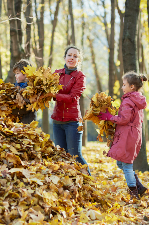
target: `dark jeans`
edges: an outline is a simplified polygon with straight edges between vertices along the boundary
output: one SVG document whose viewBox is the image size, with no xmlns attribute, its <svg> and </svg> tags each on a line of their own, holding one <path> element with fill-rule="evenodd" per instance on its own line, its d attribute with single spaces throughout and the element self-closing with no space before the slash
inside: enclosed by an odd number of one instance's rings
<svg viewBox="0 0 149 225">
<path fill-rule="evenodd" d="M 55 145 L 59 145 L 60 147 L 65 149 L 66 152 L 71 154 L 73 156 L 77 155 L 79 156 L 75 159 L 79 162 L 83 165 L 83 164 L 87 164 L 87 163 L 83 157 L 82 154 L 81 150 L 82 148 L 82 139 L 83 131 L 78 131 L 77 129 L 79 125 L 81 125 L 80 123 L 76 121 L 77 122 L 71 122 L 63 124 L 59 124 L 53 123 L 53 129 L 54 141 Z M 89 169 L 88 167 L 88 171 L 91 176 Z"/>
</svg>

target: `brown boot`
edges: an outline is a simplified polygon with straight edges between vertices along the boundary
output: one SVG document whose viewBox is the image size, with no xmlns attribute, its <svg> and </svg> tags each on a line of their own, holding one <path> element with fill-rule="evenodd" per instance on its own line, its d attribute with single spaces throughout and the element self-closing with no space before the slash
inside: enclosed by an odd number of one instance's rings
<svg viewBox="0 0 149 225">
<path fill-rule="evenodd" d="M 133 175 L 135 176 L 137 188 L 138 190 L 138 195 L 139 193 L 141 197 L 147 190 L 147 188 L 142 185 L 138 178 L 137 174 Z"/>
<path fill-rule="evenodd" d="M 129 191 L 131 199 L 132 200 L 134 198 L 139 200 L 138 191 L 137 186 L 133 187 L 129 187 Z"/>
</svg>

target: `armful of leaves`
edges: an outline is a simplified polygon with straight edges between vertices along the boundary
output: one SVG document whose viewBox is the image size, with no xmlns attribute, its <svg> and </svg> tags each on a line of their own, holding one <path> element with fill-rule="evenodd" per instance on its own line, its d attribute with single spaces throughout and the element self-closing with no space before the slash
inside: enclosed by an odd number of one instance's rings
<svg viewBox="0 0 149 225">
<path fill-rule="evenodd" d="M 106 113 L 108 109 L 108 111 L 111 116 L 116 114 L 118 110 L 113 105 L 112 107 L 112 103 L 113 99 L 110 97 L 112 96 L 108 96 L 103 92 L 99 93 L 101 94 L 97 93 L 91 98 L 90 106 L 89 110 L 87 110 L 84 117 L 82 118 L 85 120 L 90 120 L 95 123 L 98 127 L 100 129 L 96 129 L 98 133 L 97 140 L 100 140 L 98 141 L 103 142 L 102 136 L 106 135 L 107 141 L 107 146 L 111 146 L 110 145 L 114 136 L 115 130 L 115 124 L 112 122 L 99 117 L 99 114 L 102 113 Z"/>
<path fill-rule="evenodd" d="M 25 72 L 28 81 L 28 85 L 24 90 L 22 94 L 23 97 L 29 99 L 31 103 L 26 106 L 28 110 L 32 110 L 32 111 L 40 109 L 42 110 L 46 107 L 49 107 L 49 101 L 51 101 L 51 99 L 56 97 L 56 95 L 62 87 L 63 86 L 59 84 L 59 77 L 60 77 L 58 73 L 52 73 L 50 67 L 47 68 L 43 67 L 38 68 L 38 70 L 36 70 L 36 68 L 29 66 L 28 66 L 24 68 L 25 70 L 24 74 Z"/>
</svg>

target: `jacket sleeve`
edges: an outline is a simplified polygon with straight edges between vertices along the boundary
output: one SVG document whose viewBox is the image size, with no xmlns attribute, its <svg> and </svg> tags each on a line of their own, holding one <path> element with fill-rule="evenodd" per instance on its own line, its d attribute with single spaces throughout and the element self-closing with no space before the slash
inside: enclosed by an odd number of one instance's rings
<svg viewBox="0 0 149 225">
<path fill-rule="evenodd" d="M 74 102 L 75 101 L 79 98 L 80 98 L 81 95 L 84 90 L 85 90 L 86 86 L 86 78 L 84 74 L 82 72 L 79 77 L 78 75 L 75 80 L 75 82 L 69 94 L 56 94 L 56 100 L 58 101 L 62 101 L 68 103 Z"/>
<path fill-rule="evenodd" d="M 120 114 L 119 112 L 117 116 L 113 116 L 110 118 L 110 122 L 111 121 L 117 124 L 121 125 L 125 125 L 129 123 L 130 122 L 132 117 L 134 113 L 134 108 L 135 104 L 130 100 L 123 100 L 123 103 L 122 104 Z"/>
</svg>

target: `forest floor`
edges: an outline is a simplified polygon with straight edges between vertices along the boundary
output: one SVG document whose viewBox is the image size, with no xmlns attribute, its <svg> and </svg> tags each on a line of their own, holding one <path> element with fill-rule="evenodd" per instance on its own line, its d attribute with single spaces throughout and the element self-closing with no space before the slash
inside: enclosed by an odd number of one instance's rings
<svg viewBox="0 0 149 225">
<path fill-rule="evenodd" d="M 138 200 L 131 202 L 129 201 L 130 197 L 128 193 L 128 189 L 126 183 L 123 173 L 116 165 L 116 161 L 110 158 L 103 155 L 103 150 L 108 151 L 108 148 L 105 143 L 97 142 L 88 142 L 86 147 L 83 147 L 82 153 L 88 164 L 90 168 L 92 176 L 96 179 L 96 183 L 98 188 L 101 192 L 103 200 L 109 203 L 110 208 L 106 210 L 106 212 L 101 214 L 101 218 L 95 219 L 94 218 L 87 222 L 77 224 L 82 224 L 86 225 L 91 224 L 137 224 L 141 225 L 144 224 L 149 224 L 149 190 Z M 138 177 L 142 181 L 143 185 L 149 189 L 149 172 L 147 171 L 143 173 L 137 171 Z M 147 157 L 149 163 L 149 144 L 147 144 Z"/>
</svg>

